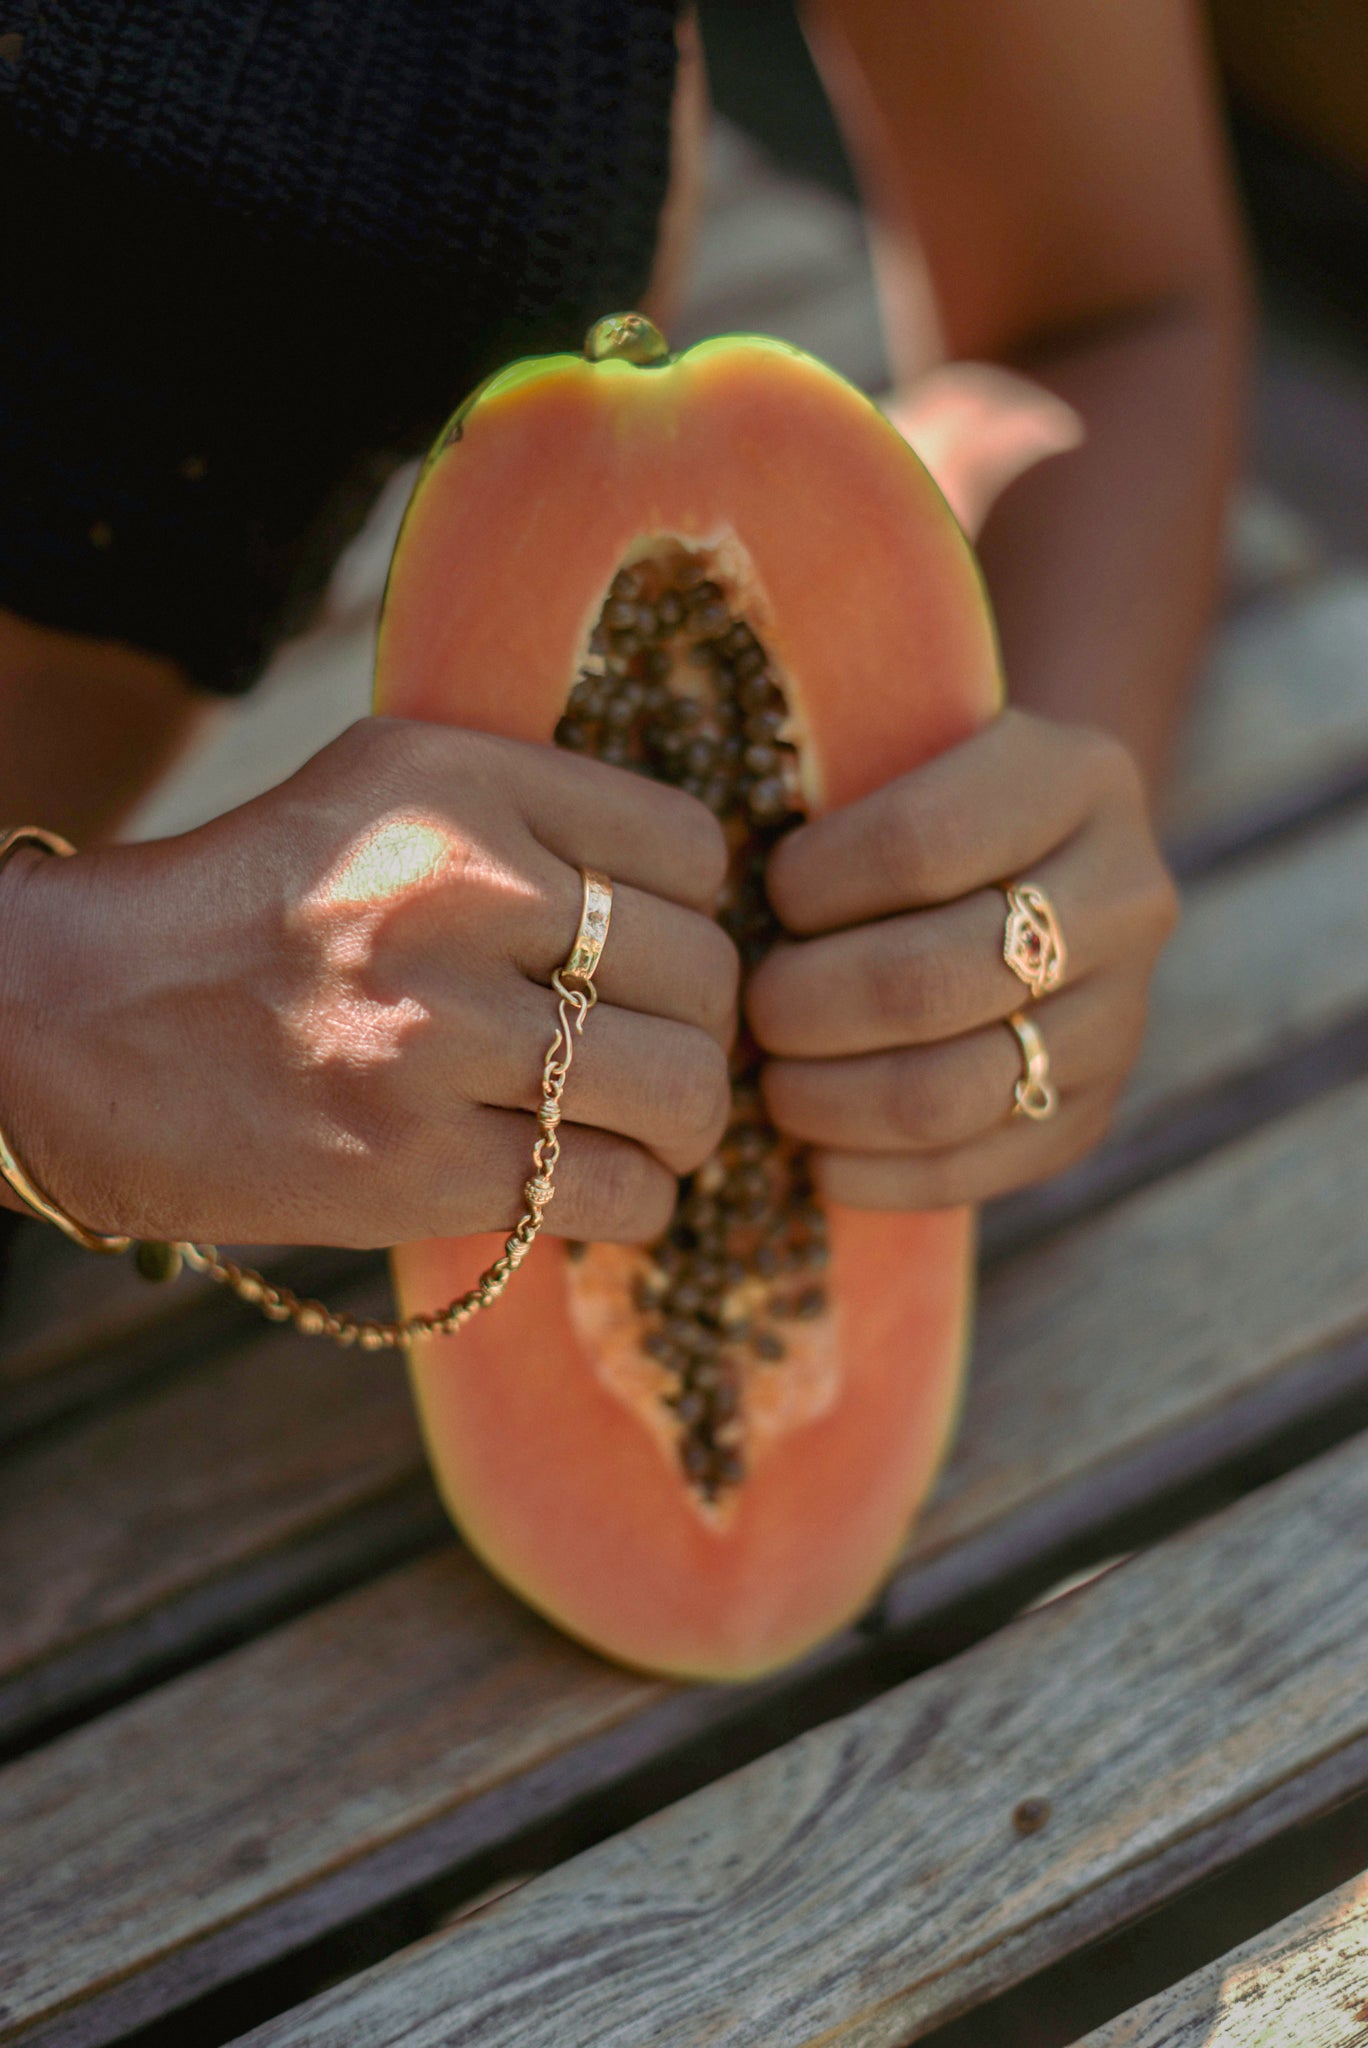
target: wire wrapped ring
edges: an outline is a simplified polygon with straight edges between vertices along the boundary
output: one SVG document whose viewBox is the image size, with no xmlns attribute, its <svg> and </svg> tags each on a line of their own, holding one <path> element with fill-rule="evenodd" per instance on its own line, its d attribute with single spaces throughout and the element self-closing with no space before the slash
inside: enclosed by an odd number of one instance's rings
<svg viewBox="0 0 1368 2048">
<path fill-rule="evenodd" d="M 1036 1023 L 1022 1012 L 1016 1012 L 1004 1020 L 1017 1041 L 1023 1064 L 1023 1073 L 1014 1085 L 1012 1114 L 1024 1116 L 1033 1121 L 1044 1121 L 1053 1116 L 1058 1108 L 1058 1093 L 1050 1079 L 1050 1062 L 1043 1035 Z"/>
<path fill-rule="evenodd" d="M 1043 889 L 1027 881 L 1002 885 L 1008 909 L 1003 938 L 1003 957 L 1007 966 L 1027 988 L 1033 1000 L 1059 987 L 1064 977 L 1067 961 L 1067 950 L 1053 905 Z"/>
</svg>

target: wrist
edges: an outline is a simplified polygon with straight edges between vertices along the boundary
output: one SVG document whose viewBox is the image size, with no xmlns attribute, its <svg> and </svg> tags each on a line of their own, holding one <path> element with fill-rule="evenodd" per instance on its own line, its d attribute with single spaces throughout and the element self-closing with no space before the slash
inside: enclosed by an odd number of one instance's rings
<svg viewBox="0 0 1368 2048">
<path fill-rule="evenodd" d="M 90 1213 L 90 1198 L 80 1171 L 82 1106 L 89 1103 L 92 1077 L 82 1056 L 87 1034 L 74 1023 L 72 1012 L 88 979 L 82 970 L 82 951 L 78 939 L 86 878 L 73 862 L 22 844 L 0 860 L 0 1128 L 16 1161 L 37 1192 L 95 1232 L 111 1226 Z M 0 1180 L 0 1203 L 20 1214 L 35 1214 L 34 1205 Z"/>
</svg>

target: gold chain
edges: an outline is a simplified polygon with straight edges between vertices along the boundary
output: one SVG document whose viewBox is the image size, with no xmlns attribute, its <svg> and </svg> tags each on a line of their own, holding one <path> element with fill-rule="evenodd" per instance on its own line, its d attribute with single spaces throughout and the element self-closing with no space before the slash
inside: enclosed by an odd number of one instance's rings
<svg viewBox="0 0 1368 2048">
<path fill-rule="evenodd" d="M 422 1336 L 456 1333 L 471 1317 L 497 1300 L 525 1258 L 542 1225 L 544 1210 L 553 1197 L 563 1093 L 586 1016 L 598 999 L 592 976 L 606 936 L 612 901 L 611 884 L 594 870 L 582 869 L 584 909 L 574 948 L 564 966 L 551 977 L 557 999 L 557 1027 L 543 1063 L 531 1174 L 522 1188 L 526 1205 L 502 1252 L 471 1288 L 439 1311 L 386 1321 L 359 1318 L 306 1298 L 223 1255 L 210 1243 L 146 1240 L 91 1231 L 61 1210 L 26 1174 L 0 1130 L 0 1175 L 28 1207 L 84 1248 L 110 1254 L 134 1248 L 138 1270 L 151 1280 L 173 1279 L 183 1263 L 224 1286 L 272 1321 L 291 1324 L 302 1333 L 369 1350 L 404 1348 Z M 28 844 L 57 857 L 70 857 L 76 850 L 59 836 L 36 827 L 0 828 L 0 864 L 18 846 Z"/>
<path fill-rule="evenodd" d="M 139 1248 L 172 1254 L 167 1276 L 175 1270 L 175 1254 L 193 1269 L 222 1284 L 272 1321 L 291 1323 L 300 1333 L 325 1337 L 344 1347 L 356 1344 L 367 1350 L 403 1348 L 422 1336 L 454 1334 L 474 1315 L 496 1301 L 526 1256 L 542 1225 L 543 1211 L 554 1195 L 553 1176 L 560 1154 L 561 1101 L 573 1058 L 574 1044 L 598 995 L 591 982 L 583 989 L 567 987 L 559 970 L 551 979 L 558 998 L 558 1025 L 543 1065 L 537 1136 L 532 1149 L 532 1173 L 524 1185 L 525 1209 L 500 1255 L 482 1274 L 474 1287 L 439 1311 L 386 1321 L 358 1318 L 314 1300 L 300 1298 L 291 1288 L 268 1281 L 260 1272 L 223 1256 L 213 1244 L 183 1243 Z"/>
</svg>

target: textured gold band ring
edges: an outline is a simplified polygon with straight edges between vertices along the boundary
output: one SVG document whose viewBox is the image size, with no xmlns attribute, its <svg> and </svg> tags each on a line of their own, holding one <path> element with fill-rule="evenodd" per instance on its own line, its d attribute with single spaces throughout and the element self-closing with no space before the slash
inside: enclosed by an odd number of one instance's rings
<svg viewBox="0 0 1368 2048">
<path fill-rule="evenodd" d="M 1064 978 L 1068 954 L 1055 910 L 1044 890 L 1029 882 L 1004 884 L 1003 891 L 1008 907 L 1003 939 L 1003 960 L 1035 999 L 1057 988 Z"/>
<path fill-rule="evenodd" d="M 559 971 L 559 978 L 568 987 L 578 988 L 588 996 L 591 1005 L 598 999 L 593 981 L 607 938 L 612 911 L 613 887 L 609 878 L 600 872 L 586 867 L 580 867 L 583 891 L 580 921 L 569 955 Z"/>
<path fill-rule="evenodd" d="M 1023 1062 L 1023 1073 L 1014 1086 L 1013 1115 L 1022 1115 L 1034 1121 L 1043 1121 L 1053 1116 L 1058 1108 L 1058 1094 L 1050 1079 L 1050 1063 L 1043 1036 L 1037 1024 L 1021 1011 L 1005 1019 L 1017 1042 Z"/>
</svg>

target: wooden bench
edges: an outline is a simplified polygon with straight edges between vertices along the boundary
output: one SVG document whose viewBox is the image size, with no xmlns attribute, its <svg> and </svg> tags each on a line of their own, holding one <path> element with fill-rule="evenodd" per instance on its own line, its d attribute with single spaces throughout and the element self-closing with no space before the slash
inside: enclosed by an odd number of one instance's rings
<svg viewBox="0 0 1368 2048">
<path fill-rule="evenodd" d="M 1218 645 L 1171 825 L 1187 878 L 1185 919 L 1161 972 L 1146 1052 L 1110 1142 L 1072 1175 L 990 1212 L 973 1383 L 955 1457 L 877 1610 L 790 1674 L 736 1690 L 673 1686 L 617 1671 L 560 1638 L 491 1582 L 451 1537 L 427 1482 L 403 1380 L 391 1360 L 334 1352 L 254 1322 L 203 1286 L 159 1293 L 35 1230 L 22 1241 L 0 1328 L 0 2044 L 361 2048 L 361 2044 L 849 2044 L 1013 2040 L 1071 2040 L 1105 2016 L 1100 2042 L 1186 2042 L 1227 1979 L 1221 1965 L 1114 2022 L 1131 1992 L 1066 2032 L 1060 1975 L 1081 1952 L 1212 1879 L 1306 1859 L 1300 1882 L 1252 1908 L 1257 1931 L 1368 1864 L 1368 1835 L 1310 1853 L 1308 1827 L 1368 1786 L 1368 1160 L 1368 576 L 1322 541 L 1274 469 L 1240 539 L 1243 593 Z M 873 381 L 880 368 L 863 250 L 849 209 L 808 198 L 723 137 L 716 237 L 707 248 L 694 322 L 787 331 Z M 1332 1903 L 1268 1937 L 1284 1988 L 1353 1966 L 1352 1920 Z M 381 1298 L 379 1262 L 316 1252 L 275 1258 L 361 1303 Z M 1257 1979 L 1258 1947 L 1224 1969 Z M 1310 374 L 1289 344 L 1276 375 Z"/>
</svg>

